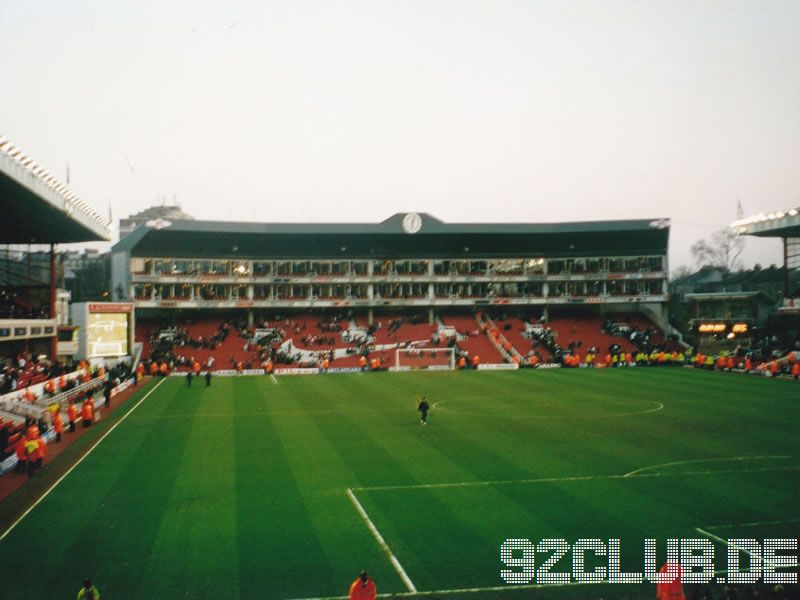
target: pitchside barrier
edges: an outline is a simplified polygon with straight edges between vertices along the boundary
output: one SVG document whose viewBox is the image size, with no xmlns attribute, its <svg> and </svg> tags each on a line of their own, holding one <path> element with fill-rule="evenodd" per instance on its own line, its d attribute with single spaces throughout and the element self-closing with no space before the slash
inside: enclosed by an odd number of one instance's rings
<svg viewBox="0 0 800 600">
<path fill-rule="evenodd" d="M 18 459 L 15 453 L 10 456 L 0 463 L 0 475 L 4 474 L 17 466 Z M 78 387 L 63 394 L 74 394 L 82 388 L 86 389 L 93 384 L 101 383 L 104 378 L 96 378 Z M 129 387 L 132 383 L 130 379 L 116 387 L 111 392 L 112 398 Z M 54 429 L 51 426 L 46 433 L 41 436 L 47 444 L 52 443 L 56 436 Z M 95 405 L 97 409 L 106 405 L 105 397 L 101 393 L 99 396 L 95 396 Z"/>
</svg>

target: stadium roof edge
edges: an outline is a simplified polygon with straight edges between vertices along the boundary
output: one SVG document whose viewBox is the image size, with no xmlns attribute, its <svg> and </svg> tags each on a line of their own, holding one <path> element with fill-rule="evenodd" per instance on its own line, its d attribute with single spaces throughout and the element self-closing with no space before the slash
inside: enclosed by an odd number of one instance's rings
<svg viewBox="0 0 800 600">
<path fill-rule="evenodd" d="M 0 239 L 4 243 L 66 243 L 96 241 L 111 241 L 111 223 L 81 199 L 63 183 L 49 173 L 8 140 L 0 135 L 0 201 L 4 215 L 0 228 Z"/>
<path fill-rule="evenodd" d="M 539 252 L 528 241 L 537 238 L 565 251 L 589 252 L 603 244 L 630 245 L 630 254 L 639 251 L 666 252 L 670 221 L 663 218 L 608 221 L 593 221 L 550 223 L 446 223 L 425 213 L 419 214 L 418 230 L 411 234 L 404 223 L 409 213 L 398 213 L 379 223 L 258 223 L 186 220 L 165 221 L 155 220 L 139 227 L 115 244 L 111 251 L 153 256 L 175 256 L 175 252 L 193 252 L 193 256 L 208 256 L 216 240 L 218 256 L 252 256 L 254 252 L 271 253 L 269 245 L 286 247 L 292 239 L 299 257 L 305 251 L 347 257 L 370 255 L 380 256 L 390 248 L 411 252 L 409 256 L 430 252 L 430 256 L 440 256 L 457 250 L 459 254 L 485 252 L 490 239 L 495 246 L 502 247 L 504 242 L 496 237 L 501 236 L 520 251 Z M 311 248 L 310 238 L 324 241 L 325 248 Z M 348 247 L 347 240 L 364 242 L 357 248 Z M 591 249 L 584 243 L 593 240 Z"/>
<path fill-rule="evenodd" d="M 761 237 L 800 237 L 800 207 L 799 207 L 768 214 L 763 213 L 735 221 L 728 226 L 739 235 L 751 235 Z"/>
</svg>

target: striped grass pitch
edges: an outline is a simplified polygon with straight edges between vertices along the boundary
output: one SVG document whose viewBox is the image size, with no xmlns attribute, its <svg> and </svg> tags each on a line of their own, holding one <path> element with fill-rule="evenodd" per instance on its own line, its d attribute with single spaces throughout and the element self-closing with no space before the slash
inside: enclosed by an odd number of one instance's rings
<svg viewBox="0 0 800 600">
<path fill-rule="evenodd" d="M 278 386 L 268 377 L 215 378 L 211 387 L 187 387 L 181 378 L 169 379 L 129 399 L 134 407 L 61 479 L 54 478 L 50 489 L 0 542 L 3 599 L 74 595 L 84 575 L 91 575 L 105 598 L 340 598 L 361 569 L 370 571 L 381 595 L 507 598 L 528 597 L 531 588 L 508 589 L 500 578 L 499 546 L 506 538 L 620 538 L 625 569 L 641 564 L 643 537 L 709 537 L 724 558 L 724 540 L 736 537 L 800 537 L 796 515 L 799 387 L 791 382 L 679 369 L 609 370 L 375 374 L 280 378 Z M 538 589 L 536 597 L 585 598 L 585 585 Z M 416 405 L 423 394 L 433 404 L 428 426 L 420 426 Z M 604 599 L 630 594 L 628 586 L 605 586 Z"/>
</svg>

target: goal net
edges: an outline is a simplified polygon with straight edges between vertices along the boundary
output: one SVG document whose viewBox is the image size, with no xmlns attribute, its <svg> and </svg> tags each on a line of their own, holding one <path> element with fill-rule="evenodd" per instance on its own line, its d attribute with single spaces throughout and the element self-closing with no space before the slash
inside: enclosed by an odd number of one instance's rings
<svg viewBox="0 0 800 600">
<path fill-rule="evenodd" d="M 395 351 L 395 370 L 402 370 L 421 369 L 440 370 L 451 370 L 455 368 L 455 348 L 402 348 Z"/>
</svg>

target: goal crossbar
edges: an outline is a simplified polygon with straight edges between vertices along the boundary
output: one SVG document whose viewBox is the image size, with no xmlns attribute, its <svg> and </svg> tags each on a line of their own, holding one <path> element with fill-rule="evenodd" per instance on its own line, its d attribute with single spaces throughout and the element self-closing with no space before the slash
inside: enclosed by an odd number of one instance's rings
<svg viewBox="0 0 800 600">
<path fill-rule="evenodd" d="M 395 370 L 402 370 L 421 369 L 440 370 L 451 370 L 455 369 L 455 348 L 425 348 L 409 347 L 407 348 L 398 348 L 395 352 Z"/>
</svg>

